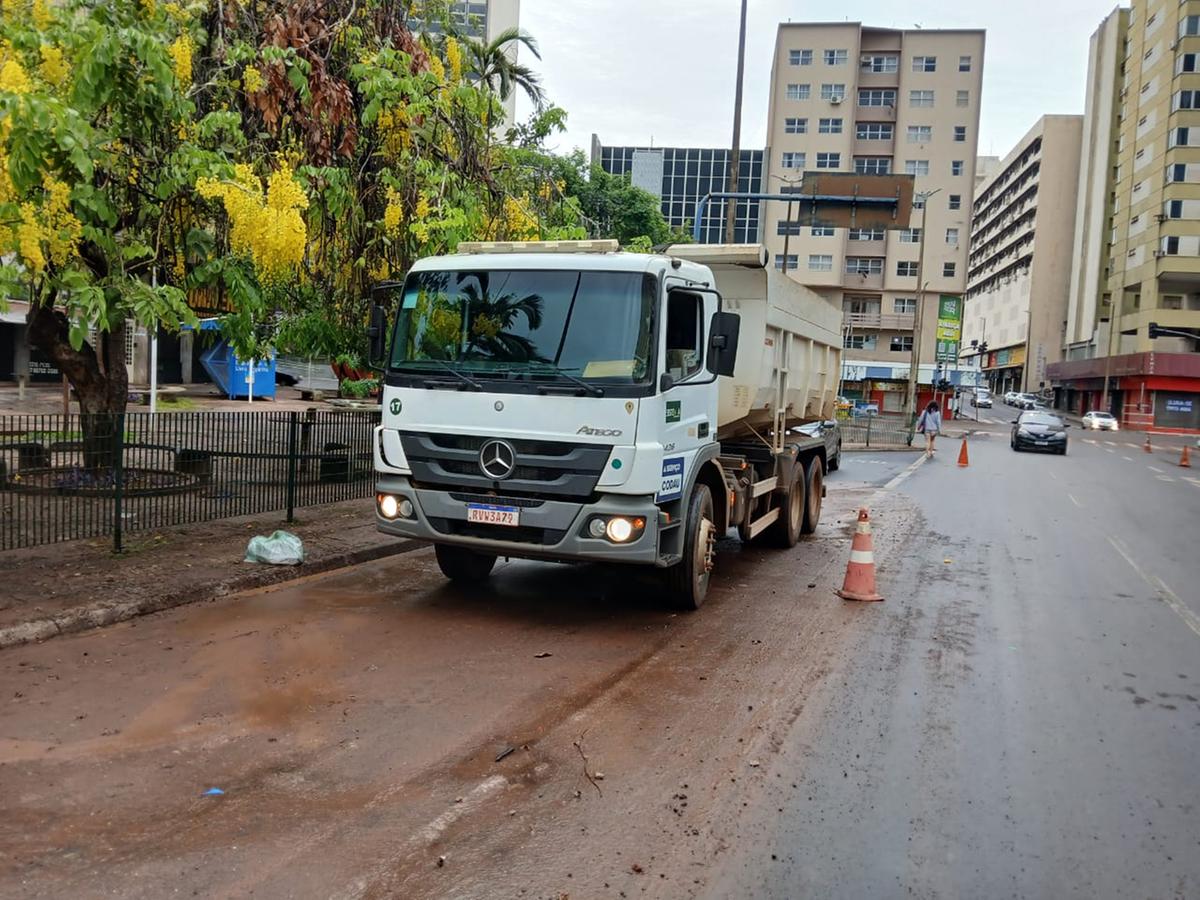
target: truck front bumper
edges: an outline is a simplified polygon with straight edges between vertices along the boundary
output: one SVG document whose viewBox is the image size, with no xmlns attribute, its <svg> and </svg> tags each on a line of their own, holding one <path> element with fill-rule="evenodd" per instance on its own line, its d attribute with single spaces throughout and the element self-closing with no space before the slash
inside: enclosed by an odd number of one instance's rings
<svg viewBox="0 0 1200 900">
<path fill-rule="evenodd" d="M 391 494 L 414 504 L 412 518 L 383 518 L 376 506 L 377 527 L 381 532 L 402 537 L 452 544 L 499 556 L 560 561 L 590 560 L 652 565 L 659 564 L 660 511 L 651 497 L 605 495 L 591 504 L 548 499 L 502 498 L 415 487 L 406 476 L 386 476 L 377 480 L 377 494 Z M 624 543 L 614 543 L 603 537 L 592 537 L 585 529 L 592 518 L 598 516 L 641 517 L 646 523 L 641 534 Z M 467 522 L 468 502 L 519 506 L 521 523 L 516 527 Z"/>
</svg>

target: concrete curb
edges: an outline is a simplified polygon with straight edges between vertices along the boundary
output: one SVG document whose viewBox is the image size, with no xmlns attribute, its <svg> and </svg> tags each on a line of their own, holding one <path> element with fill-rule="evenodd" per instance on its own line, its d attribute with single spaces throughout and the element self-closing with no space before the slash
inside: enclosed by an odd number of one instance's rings
<svg viewBox="0 0 1200 900">
<path fill-rule="evenodd" d="M 0 628 L 0 649 L 47 640 L 54 637 L 103 627 L 144 615 L 195 603 L 210 601 L 250 589 L 288 583 L 305 577 L 409 552 L 428 546 L 423 541 L 407 540 L 333 555 L 315 562 L 293 567 L 264 566 L 228 580 L 168 594 L 115 603 L 96 603 L 72 608 L 57 615 Z"/>
</svg>

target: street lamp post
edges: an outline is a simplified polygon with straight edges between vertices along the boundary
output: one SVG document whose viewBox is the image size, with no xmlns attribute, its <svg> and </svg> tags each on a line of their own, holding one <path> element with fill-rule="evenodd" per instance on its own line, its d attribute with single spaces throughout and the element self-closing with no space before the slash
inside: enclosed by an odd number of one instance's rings
<svg viewBox="0 0 1200 900">
<path fill-rule="evenodd" d="M 928 283 L 924 279 L 924 257 L 927 232 L 927 203 L 929 198 L 940 192 L 939 188 L 931 191 L 921 193 L 916 196 L 922 201 L 922 220 L 917 269 L 917 306 L 915 318 L 909 381 L 908 409 L 910 420 L 916 416 L 916 400 L 920 360 L 921 334 L 923 324 L 924 302 L 924 290 Z"/>
</svg>

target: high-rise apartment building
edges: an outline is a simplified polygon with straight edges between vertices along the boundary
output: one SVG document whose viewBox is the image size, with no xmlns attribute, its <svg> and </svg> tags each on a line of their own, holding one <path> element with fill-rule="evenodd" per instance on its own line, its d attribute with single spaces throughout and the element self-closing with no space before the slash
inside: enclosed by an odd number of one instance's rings
<svg viewBox="0 0 1200 900">
<path fill-rule="evenodd" d="M 768 130 L 767 190 L 784 191 L 806 171 L 915 174 L 918 201 L 910 219 L 897 229 L 816 229 L 789 217 L 787 202 L 765 203 L 762 232 L 776 265 L 843 308 L 845 325 L 844 390 L 847 396 L 874 401 L 886 412 L 903 411 L 915 334 L 920 334 L 920 383 L 933 381 L 938 301 L 941 294 L 961 297 L 966 287 L 967 243 L 974 185 L 984 44 L 983 30 L 893 30 L 852 23 L 783 23 L 778 28 L 772 72 Z M 925 301 L 919 316 L 917 298 L 923 286 Z M 924 271 L 918 279 L 922 239 Z"/>
<path fill-rule="evenodd" d="M 727 190 L 729 148 L 663 148 L 603 145 L 597 136 L 592 135 L 591 162 L 610 174 L 629 176 L 633 185 L 648 191 L 660 199 L 662 214 L 671 226 L 692 230 L 699 200 L 710 193 Z M 738 200 L 732 243 L 758 243 L 761 200 Z M 739 191 L 763 192 L 763 150 L 740 150 Z M 707 206 L 700 229 L 700 243 L 721 243 L 724 239 L 726 211 L 725 201 L 711 201 Z"/>
<path fill-rule="evenodd" d="M 993 392 L 1040 390 L 1046 381 L 1046 366 L 1061 359 L 1070 289 L 1077 186 L 1083 117 L 1074 115 L 1043 116 L 976 190 L 973 209 L 963 325 L 963 352 L 969 352 L 973 340 L 990 348 L 978 361 Z"/>
<path fill-rule="evenodd" d="M 1073 281 L 1065 342 L 1069 359 L 1049 368 L 1059 403 L 1077 411 L 1108 407 L 1128 426 L 1200 431 L 1200 0 L 1136 0 L 1129 10 L 1117 10 L 1104 21 L 1092 38 L 1085 117 L 1084 164 L 1080 166 L 1079 209 L 1074 249 L 1079 269 Z M 1184 334 L 1151 339 L 1150 323 Z"/>
</svg>

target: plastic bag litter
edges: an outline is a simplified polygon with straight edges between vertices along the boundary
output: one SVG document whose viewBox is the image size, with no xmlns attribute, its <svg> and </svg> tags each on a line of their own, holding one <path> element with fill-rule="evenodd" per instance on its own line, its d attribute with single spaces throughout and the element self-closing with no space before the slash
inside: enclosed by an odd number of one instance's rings
<svg viewBox="0 0 1200 900">
<path fill-rule="evenodd" d="M 298 565 L 304 562 L 304 549 L 301 539 L 294 534 L 280 529 L 268 536 L 255 536 L 249 542 L 244 561 L 277 565 Z"/>
</svg>

